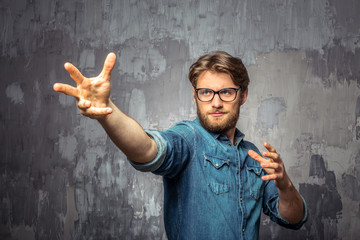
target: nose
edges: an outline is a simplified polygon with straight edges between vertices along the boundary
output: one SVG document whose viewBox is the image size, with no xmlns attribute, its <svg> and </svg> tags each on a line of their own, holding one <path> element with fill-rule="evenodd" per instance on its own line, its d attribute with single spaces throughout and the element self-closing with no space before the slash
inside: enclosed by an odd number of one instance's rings
<svg viewBox="0 0 360 240">
<path fill-rule="evenodd" d="M 217 93 L 216 95 L 215 93 L 214 99 L 213 97 L 211 104 L 212 102 L 212 107 L 215 108 L 222 108 L 223 106 L 223 102 L 220 98 L 219 93 Z"/>
</svg>

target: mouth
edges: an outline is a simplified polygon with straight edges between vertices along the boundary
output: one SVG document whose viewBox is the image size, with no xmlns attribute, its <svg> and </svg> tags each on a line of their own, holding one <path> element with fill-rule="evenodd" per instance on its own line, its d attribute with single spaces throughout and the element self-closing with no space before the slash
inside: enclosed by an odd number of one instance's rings
<svg viewBox="0 0 360 240">
<path fill-rule="evenodd" d="M 221 117 L 226 114 L 223 112 L 214 112 L 209 114 L 213 117 Z"/>
</svg>

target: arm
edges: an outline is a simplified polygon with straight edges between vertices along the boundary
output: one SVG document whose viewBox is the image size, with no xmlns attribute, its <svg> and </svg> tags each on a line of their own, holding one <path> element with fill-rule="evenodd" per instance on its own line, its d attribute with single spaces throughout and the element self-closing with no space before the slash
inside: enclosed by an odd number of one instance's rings
<svg viewBox="0 0 360 240">
<path fill-rule="evenodd" d="M 111 72 L 115 64 L 116 58 L 115 53 L 110 53 L 106 58 L 102 72 L 97 77 L 91 78 L 84 77 L 76 67 L 69 63 L 65 63 L 64 67 L 69 73 L 71 77 L 76 83 L 76 88 L 66 84 L 58 83 L 54 84 L 54 90 L 75 97 L 77 101 L 77 105 L 81 113 L 85 116 L 98 120 L 117 147 L 127 155 L 133 162 L 143 163 L 151 161 L 155 158 L 157 151 L 157 146 L 154 140 L 148 136 L 141 126 L 134 120 L 125 114 L 119 109 L 115 105 L 110 99 L 110 95 L 111 83 L 110 85 Z"/>
<path fill-rule="evenodd" d="M 263 152 L 263 156 L 269 159 L 265 159 L 255 152 L 251 150 L 247 153 L 254 159 L 258 161 L 268 174 L 263 176 L 262 180 L 266 181 L 270 180 L 274 180 L 274 182 L 277 187 L 279 195 L 279 212 L 282 218 L 283 218 L 291 223 L 299 223 L 304 216 L 304 208 L 303 201 L 300 195 L 292 183 L 290 179 L 285 170 L 284 164 L 280 156 L 272 146 L 268 143 L 264 143 L 264 146 L 267 148 L 268 152 Z"/>
<path fill-rule="evenodd" d="M 140 125 L 134 120 L 125 114 L 119 109 L 115 105 L 111 100 L 108 105 L 113 109 L 111 114 L 107 115 L 103 118 L 98 119 L 98 120 L 109 136 L 118 148 L 122 150 L 127 157 L 133 161 L 139 163 L 144 163 L 152 161 L 155 157 L 157 153 L 157 147 L 156 143 L 153 139 L 149 137 Z"/>
</svg>

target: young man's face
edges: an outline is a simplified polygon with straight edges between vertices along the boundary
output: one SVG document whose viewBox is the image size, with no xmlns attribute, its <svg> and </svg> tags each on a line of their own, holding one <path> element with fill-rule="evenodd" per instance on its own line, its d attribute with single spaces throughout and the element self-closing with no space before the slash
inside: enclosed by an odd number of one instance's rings
<svg viewBox="0 0 360 240">
<path fill-rule="evenodd" d="M 193 89 L 193 98 L 196 103 L 197 107 L 197 111 L 198 117 L 203 127 L 210 132 L 226 134 L 230 130 L 235 129 L 239 116 L 239 110 L 241 105 L 246 101 L 247 95 L 247 89 L 242 95 L 241 91 L 237 92 L 236 99 L 231 102 L 225 102 L 221 100 L 218 94 L 215 94 L 214 98 L 209 102 L 203 102 L 198 99 L 196 95 L 195 89 Z M 196 88 L 207 88 L 216 91 L 226 88 L 234 88 L 238 89 L 239 87 L 234 84 L 229 74 L 210 71 L 205 71 L 198 77 L 197 84 Z M 243 98 L 240 96 L 243 95 Z"/>
</svg>

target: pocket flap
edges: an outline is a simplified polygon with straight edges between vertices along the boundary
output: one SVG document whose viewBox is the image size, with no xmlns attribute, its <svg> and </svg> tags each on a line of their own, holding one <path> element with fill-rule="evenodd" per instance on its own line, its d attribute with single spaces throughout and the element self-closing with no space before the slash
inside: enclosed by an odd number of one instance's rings
<svg viewBox="0 0 360 240">
<path fill-rule="evenodd" d="M 256 174 L 257 176 L 261 176 L 263 169 L 263 168 L 255 166 L 246 166 L 247 170 L 252 172 Z"/>
<path fill-rule="evenodd" d="M 220 169 L 221 167 L 225 165 L 229 165 L 229 160 L 222 159 L 210 156 L 204 154 L 204 156 L 205 160 L 211 163 L 216 169 Z"/>
</svg>

